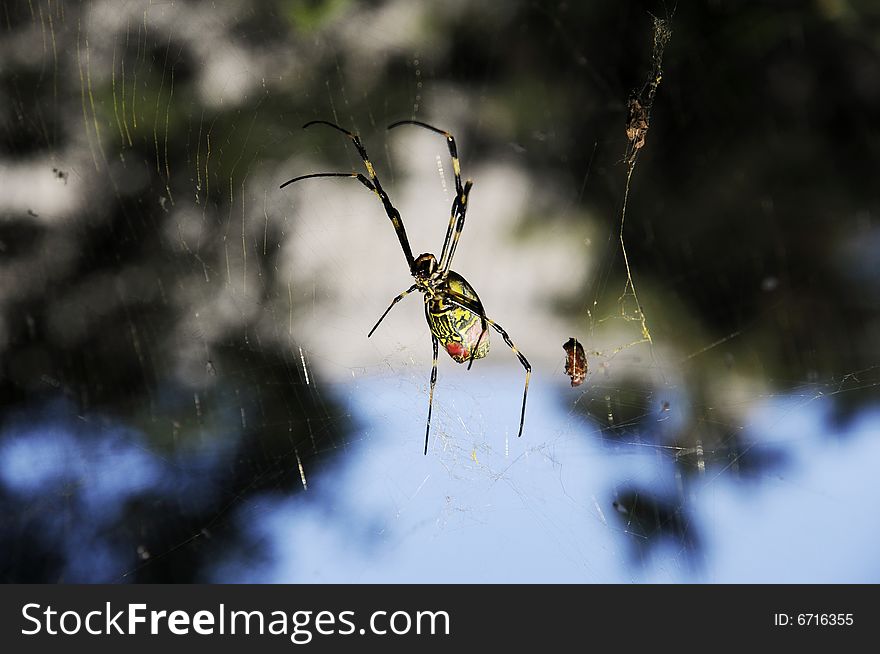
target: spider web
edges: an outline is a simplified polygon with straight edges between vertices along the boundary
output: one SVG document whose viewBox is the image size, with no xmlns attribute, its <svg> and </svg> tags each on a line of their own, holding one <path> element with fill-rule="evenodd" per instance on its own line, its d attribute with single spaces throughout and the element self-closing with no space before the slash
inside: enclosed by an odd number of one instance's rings
<svg viewBox="0 0 880 654">
<path fill-rule="evenodd" d="M 873 551 L 879 526 L 863 509 L 879 496 L 869 465 L 877 451 L 878 202 L 867 174 L 877 146 L 868 138 L 879 101 L 870 83 L 880 58 L 869 37 L 877 10 L 820 3 L 805 11 L 731 9 L 723 3 L 677 10 L 660 3 L 444 3 L 442 15 L 428 2 L 180 3 L 32 1 L 6 3 L 0 18 L 2 148 L 0 155 L 0 476 L 2 579 L 9 581 L 365 581 L 391 582 L 868 581 L 880 578 Z M 416 127 L 385 130 L 394 121 L 413 118 L 450 130 L 457 138 L 463 177 L 475 180 L 454 268 L 476 288 L 491 318 L 504 326 L 533 367 L 524 434 L 516 439 L 524 371 L 500 337 L 470 371 L 441 354 L 428 456 L 422 455 L 431 362 L 430 334 L 418 294 L 403 300 L 369 340 L 366 333 L 393 297 L 412 283 L 400 248 L 379 201 L 352 179 L 307 180 L 279 190 L 285 180 L 312 172 L 364 172 L 351 143 L 332 129 L 299 127 L 318 118 L 357 131 L 404 222 L 415 253 L 440 251 L 455 189 L 445 139 Z M 570 387 L 561 346 L 573 335 L 586 346 L 590 371 L 582 387 Z M 837 71 L 835 93 L 819 93 L 822 65 Z"/>
</svg>

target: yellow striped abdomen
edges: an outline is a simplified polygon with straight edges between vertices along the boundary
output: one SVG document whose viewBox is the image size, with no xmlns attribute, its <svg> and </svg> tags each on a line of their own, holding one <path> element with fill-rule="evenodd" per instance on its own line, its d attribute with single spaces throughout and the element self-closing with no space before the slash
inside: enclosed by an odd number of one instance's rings
<svg viewBox="0 0 880 654">
<path fill-rule="evenodd" d="M 432 333 L 456 362 L 461 363 L 470 360 L 472 351 L 474 360 L 488 355 L 490 341 L 488 332 L 483 333 L 480 315 L 472 311 L 456 305 L 442 298 L 442 291 L 451 291 L 472 300 L 482 309 L 482 305 L 474 290 L 466 280 L 456 273 L 450 272 L 439 296 L 432 299 L 426 297 L 426 318 Z"/>
</svg>

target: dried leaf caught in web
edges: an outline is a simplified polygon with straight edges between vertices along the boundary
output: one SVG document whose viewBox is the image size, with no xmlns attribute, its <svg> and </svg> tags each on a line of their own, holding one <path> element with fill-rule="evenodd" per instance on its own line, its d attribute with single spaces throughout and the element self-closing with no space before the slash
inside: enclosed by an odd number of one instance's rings
<svg viewBox="0 0 880 654">
<path fill-rule="evenodd" d="M 583 347 L 573 336 L 563 346 L 567 356 L 565 366 L 565 372 L 571 379 L 571 387 L 579 386 L 585 380 L 588 369 L 588 365 L 586 356 Z"/>
</svg>

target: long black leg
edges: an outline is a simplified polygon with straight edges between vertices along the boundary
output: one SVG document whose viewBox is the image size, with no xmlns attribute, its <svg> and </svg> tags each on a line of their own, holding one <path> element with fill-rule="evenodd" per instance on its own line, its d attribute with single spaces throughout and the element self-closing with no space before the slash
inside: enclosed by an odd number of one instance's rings
<svg viewBox="0 0 880 654">
<path fill-rule="evenodd" d="M 423 122 L 412 120 L 402 120 L 389 125 L 387 129 L 390 130 L 402 125 L 409 124 L 419 126 L 444 136 L 447 140 L 447 144 L 452 161 L 454 175 L 457 195 L 461 195 L 463 190 L 460 173 L 460 163 L 458 158 L 457 147 L 453 136 L 448 132 L 435 127 Z"/>
<path fill-rule="evenodd" d="M 305 179 L 323 177 L 346 177 L 355 178 L 359 181 L 371 191 L 375 192 L 375 188 L 371 182 L 363 175 L 359 173 L 344 173 L 331 172 L 327 173 L 317 173 L 300 176 L 289 180 L 282 184 L 278 187 L 282 189 L 290 184 Z"/>
<path fill-rule="evenodd" d="M 438 354 L 438 340 L 432 333 L 433 361 L 430 381 L 429 402 L 429 407 L 427 421 L 425 441 L 424 454 L 427 455 L 433 403 L 433 397 L 437 376 Z"/>
<path fill-rule="evenodd" d="M 517 348 L 505 330 L 497 323 L 487 318 L 487 322 L 493 326 L 501 335 L 504 341 L 518 358 L 526 372 L 520 422 L 518 436 L 521 437 L 523 429 L 524 423 L 527 395 L 531 372 L 531 366 L 525 357 Z"/>
<path fill-rule="evenodd" d="M 522 434 L 524 423 L 527 395 L 531 372 L 531 367 L 528 361 L 525 357 L 517 348 L 505 330 L 497 323 L 487 317 L 479 304 L 471 299 L 457 293 L 449 292 L 447 298 L 449 302 L 455 305 L 468 310 L 480 316 L 482 320 L 491 325 L 502 337 L 508 346 L 518 358 L 525 370 L 526 374 L 520 423 L 518 434 L 519 438 Z"/>
<path fill-rule="evenodd" d="M 371 337 L 379 325 L 396 304 L 405 297 L 417 289 L 419 285 L 415 284 L 411 286 L 411 287 L 394 298 L 388 307 L 368 334 L 368 338 Z"/>
<path fill-rule="evenodd" d="M 305 124 L 304 129 L 316 124 L 321 124 L 329 126 L 343 133 L 351 139 L 364 163 L 370 179 L 371 184 L 366 184 L 362 177 L 352 173 L 339 173 L 338 176 L 349 176 L 356 177 L 371 190 L 376 193 L 382 202 L 387 215 L 391 222 L 396 233 L 411 273 L 414 273 L 414 259 L 409 241 L 399 212 L 392 204 L 387 194 L 383 189 L 365 149 L 357 135 L 331 122 L 316 119 Z M 337 174 L 320 173 L 322 174 L 301 176 L 285 183 L 282 187 L 299 180 L 312 177 L 337 176 Z"/>
<path fill-rule="evenodd" d="M 460 162 L 458 156 L 456 143 L 452 134 L 423 122 L 412 120 L 402 120 L 394 123 L 388 127 L 389 130 L 407 124 L 418 126 L 444 136 L 451 156 L 456 190 L 456 198 L 454 199 L 450 215 L 450 220 L 439 259 L 438 267 L 442 270 L 448 271 L 450 267 L 452 258 L 464 223 L 467 199 L 472 183 L 469 179 L 463 186 L 461 178 Z"/>
<path fill-rule="evenodd" d="M 446 261 L 452 236 L 458 221 L 463 221 L 466 210 L 462 202 L 462 196 L 456 195 L 451 208 L 450 215 L 450 219 L 442 248 L 440 258 L 438 264 L 438 268 L 442 270 L 446 268 Z"/>
<path fill-rule="evenodd" d="M 444 272 L 448 272 L 451 267 L 452 260 L 454 256 L 464 224 L 466 215 L 469 193 L 473 185 L 473 181 L 469 180 L 465 183 L 463 194 L 459 197 L 458 209 L 456 213 L 456 203 L 453 204 L 452 216 L 456 219 L 451 242 L 448 250 L 445 254 L 445 261 L 441 258 L 441 264 L 438 265 Z M 450 236 L 447 235 L 447 241 Z"/>
</svg>

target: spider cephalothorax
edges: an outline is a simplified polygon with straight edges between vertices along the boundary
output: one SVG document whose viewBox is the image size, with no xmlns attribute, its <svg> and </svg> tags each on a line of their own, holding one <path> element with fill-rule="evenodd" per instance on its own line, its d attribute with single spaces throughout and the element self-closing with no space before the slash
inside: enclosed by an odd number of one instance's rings
<svg viewBox="0 0 880 654">
<path fill-rule="evenodd" d="M 442 344 L 452 359 L 459 363 L 468 362 L 470 367 L 474 360 L 485 357 L 489 350 L 488 325 L 492 326 L 516 355 L 526 371 L 522 408 L 518 436 L 522 434 L 531 368 L 525 357 L 520 353 L 503 328 L 487 317 L 482 304 L 475 290 L 461 275 L 449 269 L 464 225 L 469 192 L 473 183 L 469 180 L 462 184 L 455 140 L 450 133 L 418 121 L 407 120 L 391 124 L 390 129 L 406 124 L 413 124 L 443 135 L 446 139 L 452 162 L 456 191 L 447 232 L 439 260 L 433 254 L 427 253 L 414 257 L 399 213 L 382 187 L 359 137 L 355 134 L 327 121 L 310 121 L 305 128 L 315 124 L 327 125 L 345 134 L 352 140 L 367 169 L 368 177 L 360 173 L 315 173 L 294 178 L 282 184 L 281 188 L 300 180 L 319 177 L 350 177 L 356 179 L 380 198 L 395 231 L 415 283 L 393 299 L 391 303 L 368 334 L 372 335 L 384 318 L 399 301 L 414 291 L 423 292 L 426 318 L 432 334 L 433 362 L 430 384 L 429 405 L 425 439 L 425 454 L 427 450 L 437 372 L 438 345 Z"/>
<path fill-rule="evenodd" d="M 433 254 L 425 253 L 415 259 L 414 268 L 414 276 L 418 279 L 426 279 L 431 277 L 438 271 L 438 266 L 436 258 Z"/>
<path fill-rule="evenodd" d="M 413 267 L 413 276 L 419 286 L 419 289 L 432 295 L 434 286 L 443 279 L 444 275 L 438 268 L 437 258 L 432 254 L 426 252 L 415 259 Z"/>
</svg>

